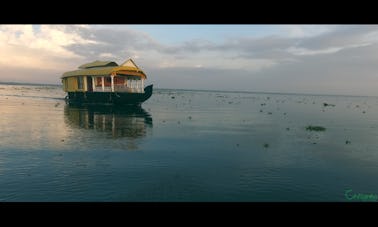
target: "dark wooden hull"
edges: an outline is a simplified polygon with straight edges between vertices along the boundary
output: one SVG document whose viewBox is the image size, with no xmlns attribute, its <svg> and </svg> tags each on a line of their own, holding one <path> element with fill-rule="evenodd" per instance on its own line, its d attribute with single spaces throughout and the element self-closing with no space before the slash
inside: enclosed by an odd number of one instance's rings
<svg viewBox="0 0 378 227">
<path fill-rule="evenodd" d="M 76 105 L 109 105 L 122 106 L 126 105 L 139 106 L 145 101 L 151 97 L 153 89 L 153 85 L 149 85 L 144 89 L 144 93 L 137 93 L 115 92 L 68 92 L 66 100 L 69 104 Z"/>
</svg>

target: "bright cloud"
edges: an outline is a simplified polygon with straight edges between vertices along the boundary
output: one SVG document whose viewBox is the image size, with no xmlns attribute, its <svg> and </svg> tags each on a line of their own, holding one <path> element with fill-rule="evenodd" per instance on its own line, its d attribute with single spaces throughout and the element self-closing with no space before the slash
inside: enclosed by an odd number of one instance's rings
<svg viewBox="0 0 378 227">
<path fill-rule="evenodd" d="M 0 53 L 0 64 L 11 66 L 38 69 L 51 69 L 64 66 L 69 60 L 78 60 L 84 58 L 71 51 L 66 49 L 66 46 L 77 43 L 86 44 L 96 43 L 95 41 L 84 39 L 76 33 L 67 31 L 67 26 L 45 25 L 41 25 L 38 30 L 34 29 L 32 25 L 2 25 L 0 28 L 0 47 L 2 51 Z M 84 28 L 80 26 L 77 28 Z"/>
</svg>

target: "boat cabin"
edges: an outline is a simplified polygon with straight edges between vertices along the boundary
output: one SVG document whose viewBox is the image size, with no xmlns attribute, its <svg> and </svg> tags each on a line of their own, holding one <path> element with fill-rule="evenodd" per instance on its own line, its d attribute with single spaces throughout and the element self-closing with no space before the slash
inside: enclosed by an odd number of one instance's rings
<svg viewBox="0 0 378 227">
<path fill-rule="evenodd" d="M 136 65 L 132 59 L 129 59 L 119 66 L 116 62 L 108 61 L 96 61 L 82 65 L 77 70 L 64 73 L 62 77 L 63 89 L 66 92 L 111 92 L 134 93 L 144 93 L 144 81 L 146 77 L 145 73 Z"/>
</svg>

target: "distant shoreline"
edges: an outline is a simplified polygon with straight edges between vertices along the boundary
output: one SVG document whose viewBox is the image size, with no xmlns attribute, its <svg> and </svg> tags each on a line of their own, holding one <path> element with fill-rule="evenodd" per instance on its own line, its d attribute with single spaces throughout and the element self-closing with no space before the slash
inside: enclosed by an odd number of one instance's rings
<svg viewBox="0 0 378 227">
<path fill-rule="evenodd" d="M 238 93 L 243 94 L 241 93 L 250 94 L 257 94 L 276 95 L 293 95 L 312 96 L 330 96 L 332 97 L 336 96 L 341 97 L 378 97 L 378 96 L 370 95 L 355 95 L 335 94 L 321 94 L 301 93 L 294 93 L 278 92 L 274 92 L 254 91 L 235 91 L 217 90 L 213 90 L 193 89 L 182 89 L 162 88 L 158 88 L 156 90 L 178 91 L 187 91 L 206 92 L 210 92 L 229 93 Z"/>
<path fill-rule="evenodd" d="M 58 84 L 49 84 L 35 83 L 19 82 L 10 82 L 0 81 L 0 84 L 9 85 L 22 85 L 37 86 L 62 86 Z"/>
<path fill-rule="evenodd" d="M 158 88 L 155 90 L 160 90 L 181 91 L 186 91 L 207 92 L 211 92 L 232 93 L 242 93 L 257 94 L 278 95 L 293 95 L 314 96 L 330 96 L 351 97 L 378 97 L 378 96 L 370 95 L 355 95 L 335 94 L 321 94 L 301 93 L 296 93 L 276 92 L 252 91 L 240 91 L 214 90 L 194 89 L 187 89 L 181 88 L 183 89 L 175 88 Z M 53 86 L 60 87 L 63 85 L 57 84 L 47 84 L 37 83 L 17 82 L 8 82 L 0 81 L 0 86 L 1 84 L 6 85 L 18 85 L 39 86 Z"/>
</svg>

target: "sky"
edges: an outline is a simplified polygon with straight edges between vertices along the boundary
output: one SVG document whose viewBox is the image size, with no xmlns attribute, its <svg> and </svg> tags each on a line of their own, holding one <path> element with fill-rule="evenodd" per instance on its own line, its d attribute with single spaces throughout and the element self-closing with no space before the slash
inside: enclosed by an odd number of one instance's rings
<svg viewBox="0 0 378 227">
<path fill-rule="evenodd" d="M 269 92 L 294 93 L 378 96 L 378 25 L 210 25 L 158 25 L 137 24 L 133 25 L 0 25 L 0 82 L 17 82 L 55 84 L 61 84 L 61 76 L 64 72 L 74 70 L 80 65 L 97 60 L 115 61 L 119 64 L 130 58 L 147 74 L 146 85 L 151 84 L 158 88 Z"/>
</svg>

